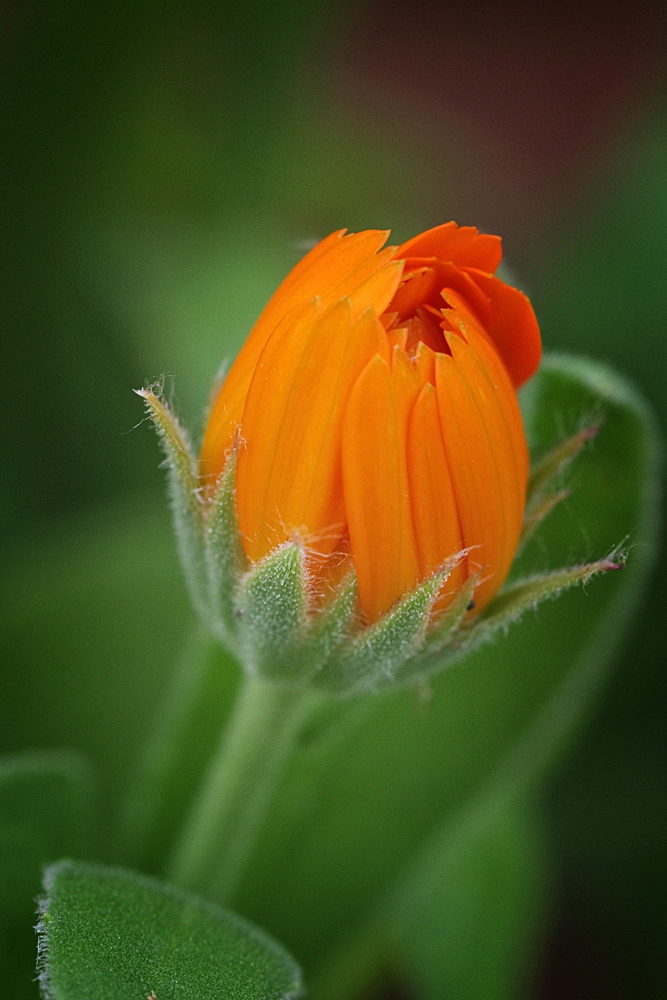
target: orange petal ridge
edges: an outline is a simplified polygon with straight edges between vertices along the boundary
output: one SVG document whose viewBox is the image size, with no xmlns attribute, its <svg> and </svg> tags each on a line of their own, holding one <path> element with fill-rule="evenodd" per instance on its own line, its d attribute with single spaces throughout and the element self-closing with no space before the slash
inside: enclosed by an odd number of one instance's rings
<svg viewBox="0 0 667 1000">
<path fill-rule="evenodd" d="M 350 395 L 343 422 L 342 461 L 344 495 L 351 546 L 357 576 L 360 606 L 368 622 L 373 623 L 404 594 L 415 586 L 419 576 L 411 513 L 405 451 L 401 438 L 399 402 L 396 398 L 389 364 L 377 354 L 367 365 L 357 380 Z"/>
<path fill-rule="evenodd" d="M 436 384 L 442 431 L 461 523 L 464 545 L 472 550 L 467 557 L 470 570 L 481 569 L 482 577 L 475 598 L 478 608 L 483 607 L 504 580 L 512 561 L 520 533 L 524 495 L 518 495 L 514 463 L 511 459 L 505 422 L 500 404 L 468 344 L 457 334 L 448 334 L 452 357 L 440 354 L 436 358 Z"/>
<path fill-rule="evenodd" d="M 243 416 L 243 433 L 248 442 L 239 454 L 237 480 L 239 522 L 248 556 L 256 561 L 274 547 L 297 533 L 310 551 L 328 555 L 335 548 L 346 528 L 341 469 L 342 416 L 352 385 L 372 356 L 386 348 L 384 329 L 370 309 L 353 321 L 350 299 L 343 299 L 319 315 L 308 312 L 300 323 L 284 331 L 280 328 L 269 340 L 261 356 L 250 387 Z"/>
<path fill-rule="evenodd" d="M 419 572 L 422 579 L 428 577 L 442 566 L 446 559 L 460 552 L 464 547 L 458 511 L 448 461 L 440 427 L 436 389 L 428 382 L 422 389 L 412 412 L 408 440 L 408 469 L 415 535 L 419 560 Z M 443 609 L 467 576 L 463 561 L 454 569 L 445 585 L 446 598 L 438 603 L 438 610 Z"/>
</svg>

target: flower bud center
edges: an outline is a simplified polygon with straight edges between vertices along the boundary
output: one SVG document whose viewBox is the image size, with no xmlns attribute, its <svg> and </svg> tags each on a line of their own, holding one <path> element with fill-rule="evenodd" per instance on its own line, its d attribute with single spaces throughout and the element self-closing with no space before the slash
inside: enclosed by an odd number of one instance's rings
<svg viewBox="0 0 667 1000">
<path fill-rule="evenodd" d="M 427 262 L 407 260 L 402 283 L 396 292 L 384 317 L 391 346 L 398 344 L 414 359 L 422 343 L 435 352 L 452 355 L 443 330 L 443 310 L 449 308 L 443 301 L 442 292 L 448 282 L 441 263 L 433 259 Z"/>
</svg>

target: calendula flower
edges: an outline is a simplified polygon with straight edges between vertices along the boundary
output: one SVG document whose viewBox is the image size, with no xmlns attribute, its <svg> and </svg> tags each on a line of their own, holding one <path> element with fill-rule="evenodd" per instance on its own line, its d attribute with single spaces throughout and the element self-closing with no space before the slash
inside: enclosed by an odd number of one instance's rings
<svg viewBox="0 0 667 1000">
<path fill-rule="evenodd" d="M 298 536 L 311 554 L 315 575 L 326 575 L 328 566 L 351 558 L 357 576 L 360 607 L 370 623 L 456 553 L 467 552 L 448 580 L 438 606 L 443 607 L 470 573 L 481 573 L 474 601 L 480 609 L 502 585 L 511 564 L 522 528 L 528 472 L 528 454 L 515 391 L 537 368 L 541 351 L 538 325 L 527 296 L 494 276 L 501 259 L 501 239 L 450 222 L 417 236 L 397 248 L 384 248 L 388 232 L 333 233 L 314 247 L 289 274 L 266 306 L 227 376 L 212 409 L 201 450 L 201 474 L 215 482 L 238 439 L 237 503 L 240 529 L 247 557 L 254 563 L 285 541 Z"/>
</svg>

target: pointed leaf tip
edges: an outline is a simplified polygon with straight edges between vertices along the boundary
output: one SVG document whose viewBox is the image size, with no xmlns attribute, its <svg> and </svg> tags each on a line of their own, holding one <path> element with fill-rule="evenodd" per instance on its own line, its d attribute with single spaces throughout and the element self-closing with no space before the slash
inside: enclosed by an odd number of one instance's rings
<svg viewBox="0 0 667 1000">
<path fill-rule="evenodd" d="M 317 685 L 336 694 L 347 696 L 366 691 L 375 691 L 400 684 L 405 684 L 417 679 L 421 671 L 420 655 L 425 646 L 431 623 L 432 611 L 443 585 L 453 570 L 466 555 L 464 551 L 446 560 L 442 567 L 409 593 L 374 624 L 362 630 L 339 648 L 330 658 L 317 678 Z M 466 594 L 462 616 L 471 596 Z M 436 634 L 442 636 L 442 630 Z"/>
</svg>

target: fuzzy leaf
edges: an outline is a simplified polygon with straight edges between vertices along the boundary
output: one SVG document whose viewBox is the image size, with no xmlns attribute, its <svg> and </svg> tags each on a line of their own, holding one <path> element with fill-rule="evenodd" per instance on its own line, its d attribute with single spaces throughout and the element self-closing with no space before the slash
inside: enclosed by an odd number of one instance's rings
<svg viewBox="0 0 667 1000">
<path fill-rule="evenodd" d="M 46 895 L 40 904 L 39 941 L 40 984 L 46 1000 L 191 1000 L 291 1000 L 301 993 L 300 971 L 289 955 L 263 931 L 232 913 L 153 880 L 127 871 L 65 861 L 48 868 L 44 881 Z"/>
<path fill-rule="evenodd" d="M 467 612 L 472 611 L 474 607 L 474 594 L 481 574 L 477 573 L 467 579 L 440 618 L 428 632 L 425 651 L 430 656 L 439 655 L 453 639 Z"/>
<path fill-rule="evenodd" d="M 9 1000 L 34 1000 L 37 991 L 34 982 L 35 956 L 35 900 L 39 892 L 43 868 L 68 852 L 86 857 L 91 849 L 93 801 L 91 775 L 85 759 L 73 753 L 33 751 L 0 758 L 0 996 Z"/>
<path fill-rule="evenodd" d="M 304 553 L 298 545 L 289 542 L 282 545 L 252 567 L 242 580 L 235 596 L 236 614 L 238 619 L 242 661 L 248 672 L 270 678 L 288 679 L 292 661 L 304 636 L 307 621 L 308 593 Z"/>
<path fill-rule="evenodd" d="M 234 593 L 240 575 L 245 568 L 246 562 L 239 530 L 236 503 L 236 475 L 237 453 L 235 448 L 230 454 L 212 499 L 205 530 L 206 544 L 206 559 L 211 598 L 213 620 L 219 637 L 225 645 L 234 648 L 238 622 L 235 612 Z"/>
<path fill-rule="evenodd" d="M 155 389 L 151 387 L 134 391 L 144 400 L 147 412 L 156 430 L 165 455 L 169 472 L 168 483 L 180 559 L 187 586 L 196 611 L 207 622 L 210 618 L 210 611 L 205 565 L 203 512 L 200 497 L 197 467 L 188 436 L 175 415 Z"/>
</svg>

